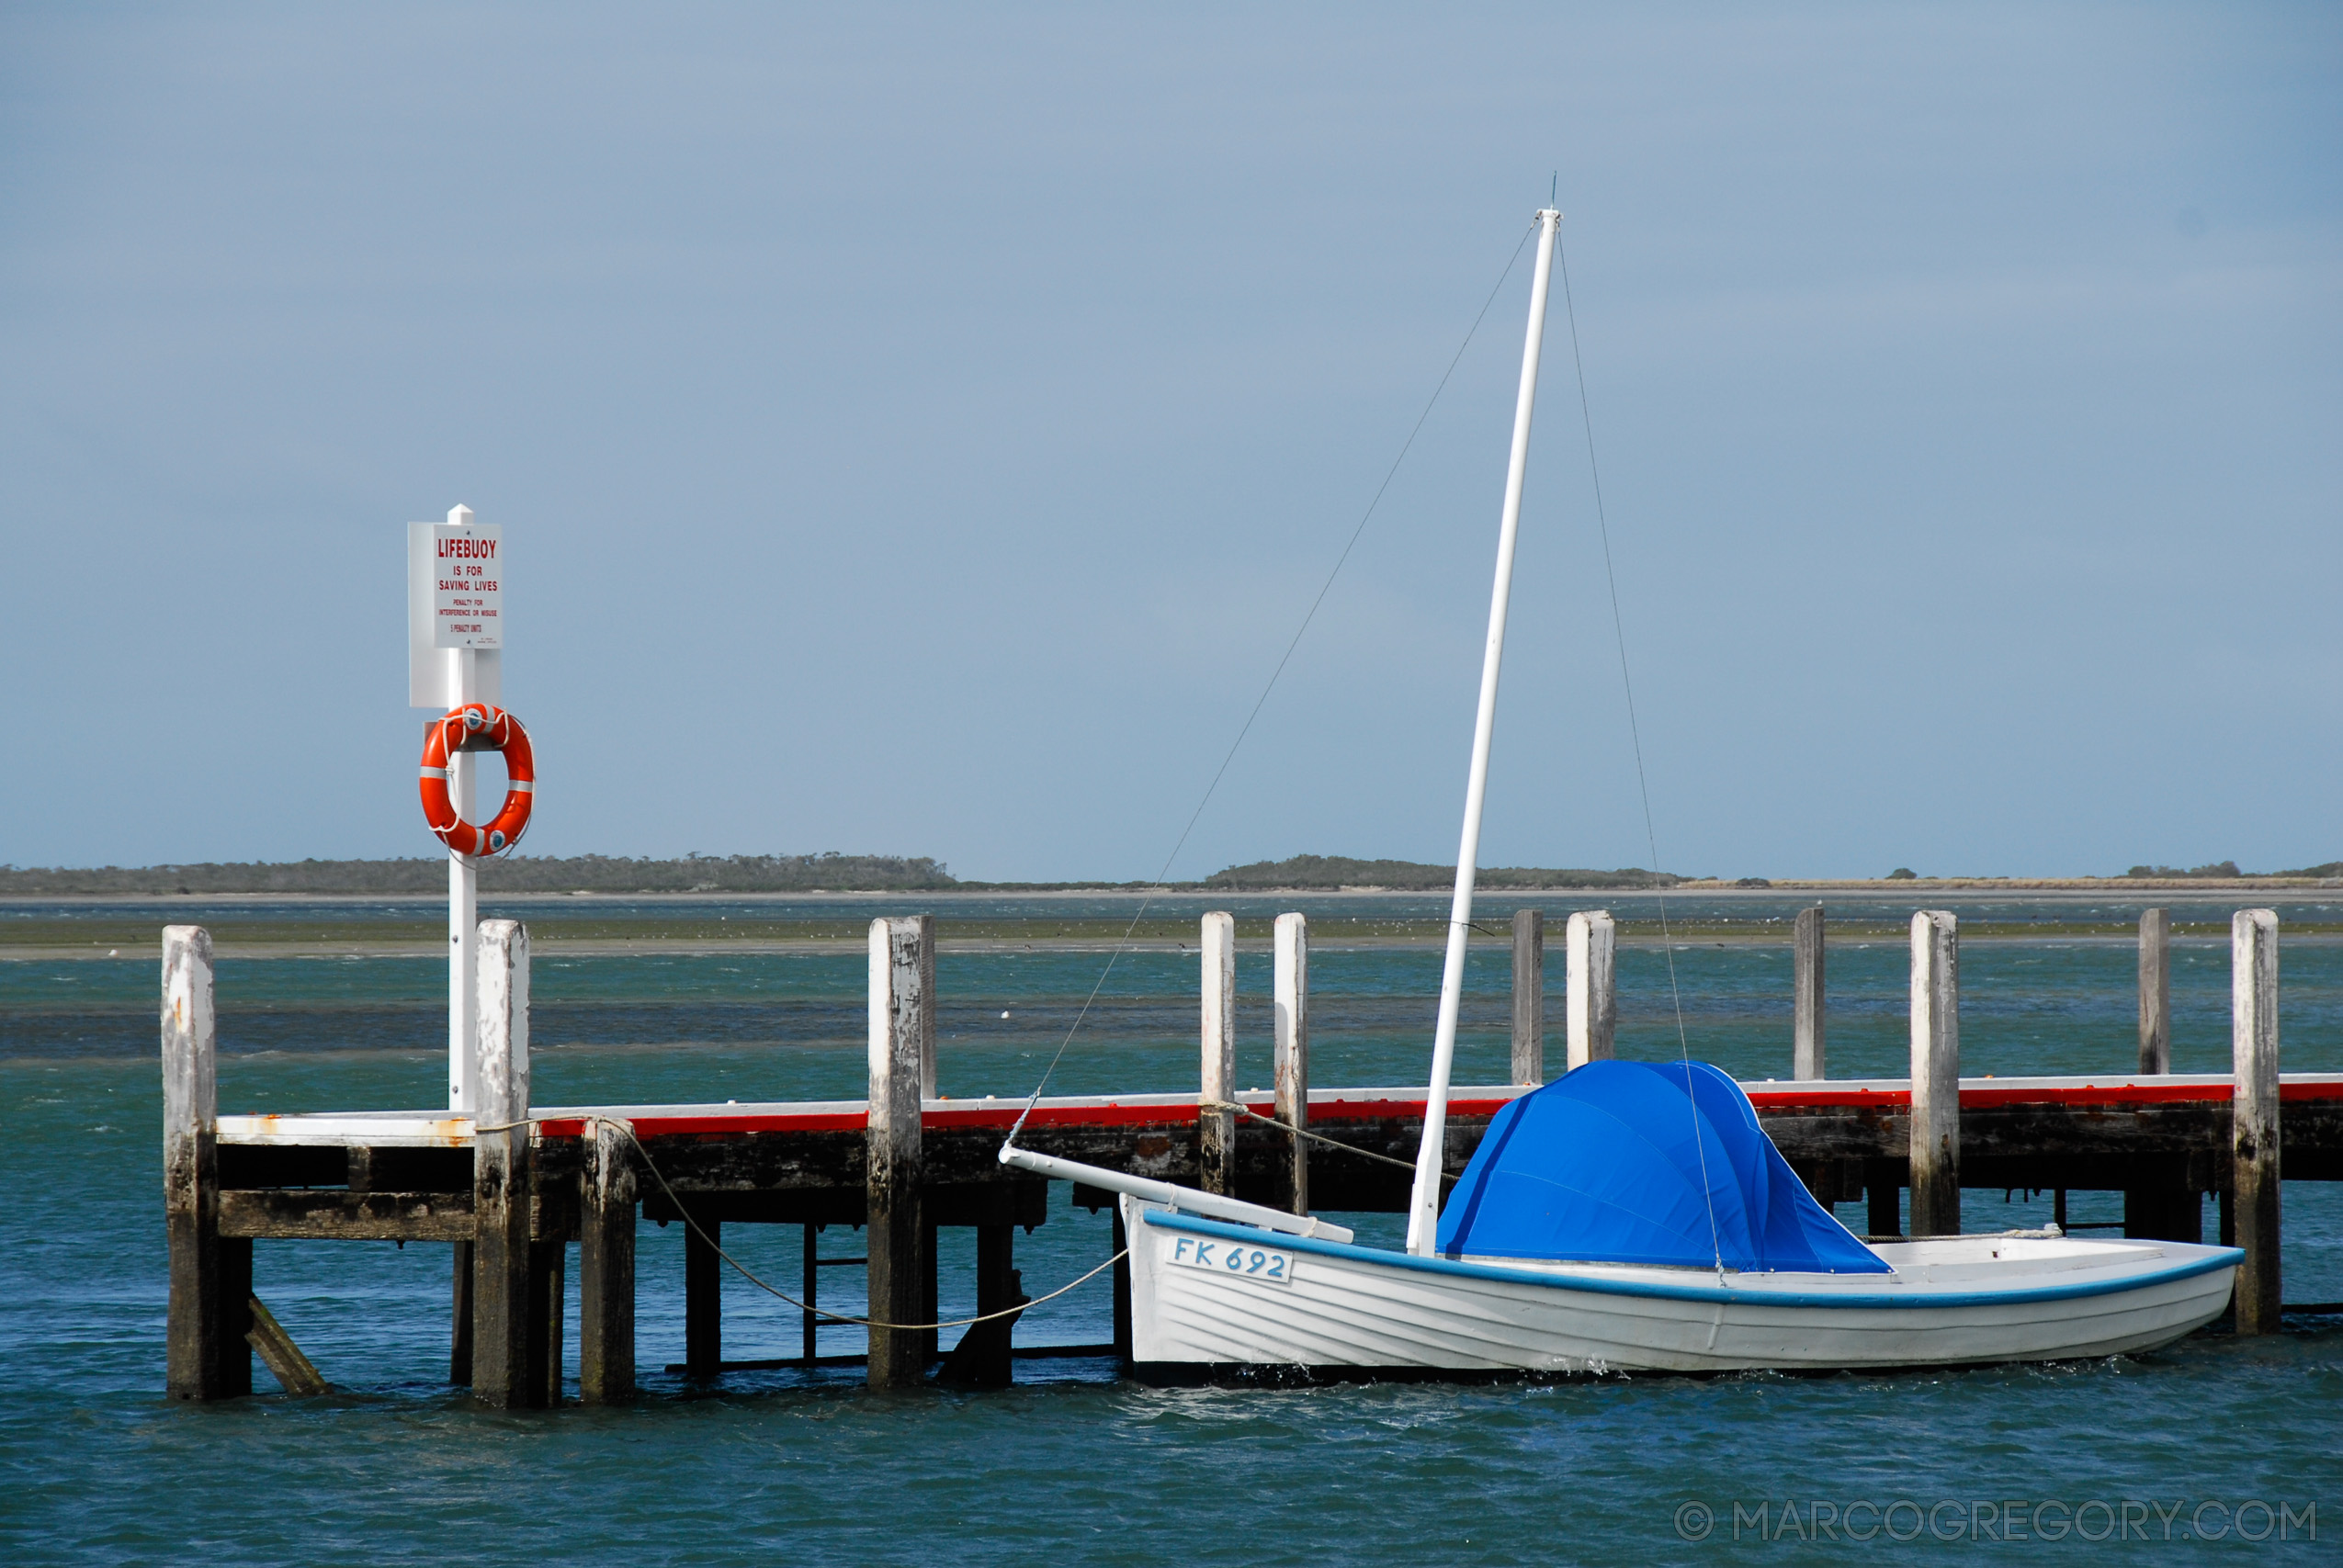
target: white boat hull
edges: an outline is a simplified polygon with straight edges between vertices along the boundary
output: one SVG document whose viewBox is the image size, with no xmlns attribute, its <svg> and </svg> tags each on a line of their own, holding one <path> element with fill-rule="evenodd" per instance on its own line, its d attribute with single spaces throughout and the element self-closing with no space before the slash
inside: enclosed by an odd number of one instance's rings
<svg viewBox="0 0 2343 1568">
<path fill-rule="evenodd" d="M 2083 1359 L 2153 1349 L 2204 1325 L 2227 1306 L 2239 1251 L 2177 1243 L 1968 1237 L 1880 1246 L 1895 1275 L 1726 1274 L 1700 1270 L 1436 1258 L 1298 1238 L 1180 1214 L 1126 1197 L 1122 1201 L 1130 1241 L 1133 1359 L 1142 1376 L 1188 1377 L 1250 1369 L 1302 1369 L 1323 1374 L 1573 1374 L 1643 1371 L 1703 1373 L 1763 1369 L 1812 1371 Z"/>
</svg>

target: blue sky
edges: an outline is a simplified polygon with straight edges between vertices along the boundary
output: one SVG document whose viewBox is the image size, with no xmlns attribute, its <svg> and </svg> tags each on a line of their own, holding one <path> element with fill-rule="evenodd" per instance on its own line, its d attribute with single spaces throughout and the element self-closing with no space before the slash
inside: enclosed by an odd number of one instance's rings
<svg viewBox="0 0 2343 1568">
<path fill-rule="evenodd" d="M 0 19 L 0 465 L 6 494 L 0 860 L 26 865 L 425 853 L 404 686 L 403 526 L 462 502 L 506 530 L 509 705 L 537 739 L 539 852 L 903 852 L 992 878 L 1154 875 L 1552 180 L 1556 180 L 1662 864 L 1720 874 L 2076 874 L 2233 857 L 2263 869 L 2342 856 L 2343 11 L 2332 6 L 1206 7 L 126 7 L 14 5 Z M 1507 283 L 1172 874 L 1304 852 L 1442 860 L 1453 855 L 1527 284 Z M 1484 856 L 1492 864 L 1647 863 L 1567 325 L 1557 295 L 1532 461 Z"/>
</svg>

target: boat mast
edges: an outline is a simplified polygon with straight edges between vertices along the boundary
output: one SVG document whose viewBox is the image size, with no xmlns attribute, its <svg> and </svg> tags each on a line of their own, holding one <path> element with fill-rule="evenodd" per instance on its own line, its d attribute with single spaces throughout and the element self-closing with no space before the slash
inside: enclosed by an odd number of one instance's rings
<svg viewBox="0 0 2343 1568">
<path fill-rule="evenodd" d="M 1434 1251 L 1444 1157 L 1444 1127 L 1476 877 L 1477 853 L 1510 593 L 1552 261 L 1561 213 L 1551 208 L 1538 211 L 1539 240 L 1514 422 L 1466 805 L 1449 927 L 1430 1087 L 1410 1204 L 1407 1246 L 1410 1254 L 1428 1256 Z"/>
</svg>

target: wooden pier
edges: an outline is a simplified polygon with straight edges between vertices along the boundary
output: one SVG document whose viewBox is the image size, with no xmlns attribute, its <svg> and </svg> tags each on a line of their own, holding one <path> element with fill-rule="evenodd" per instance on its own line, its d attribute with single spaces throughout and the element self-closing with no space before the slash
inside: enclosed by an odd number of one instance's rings
<svg viewBox="0 0 2343 1568">
<path fill-rule="evenodd" d="M 310 1115 L 220 1115 L 216 1104 L 210 942 L 200 927 L 164 929 L 162 1035 L 170 1293 L 166 1381 L 174 1396 L 207 1401 L 250 1393 L 255 1353 L 291 1389 L 317 1377 L 251 1292 L 254 1241 L 395 1240 L 449 1244 L 455 1259 L 450 1377 L 489 1405 L 538 1407 L 561 1402 L 563 1273 L 575 1243 L 582 1295 L 579 1399 L 608 1404 L 635 1396 L 636 1234 L 640 1219 L 685 1224 L 685 1372 L 715 1376 L 730 1366 L 814 1363 L 811 1314 L 799 1359 L 728 1363 L 719 1306 L 726 1225 L 803 1226 L 802 1300 L 814 1301 L 819 1265 L 863 1266 L 873 1318 L 866 1374 L 874 1387 L 908 1387 L 932 1374 L 979 1386 L 1011 1381 L 1013 1316 L 971 1325 L 947 1355 L 936 1329 L 936 1229 L 976 1230 L 978 1314 L 1012 1314 L 1024 1303 L 1013 1237 L 1047 1219 L 1047 1182 L 1001 1166 L 995 1156 L 1023 1101 L 936 1098 L 933 919 L 875 920 L 870 936 L 870 1097 L 863 1101 L 538 1107 L 528 1096 L 528 939 L 516 921 L 478 925 L 477 1115 L 402 1111 Z M 1797 923 L 1795 1079 L 1744 1084 L 1768 1134 L 1824 1202 L 1867 1201 L 1871 1234 L 1899 1235 L 1907 1189 L 1916 1235 L 1957 1232 L 1963 1189 L 2054 1190 L 2123 1191 L 2126 1235 L 2198 1242 L 2204 1193 L 2218 1196 L 2220 1239 L 2244 1247 L 2235 1316 L 2238 1333 L 2275 1333 L 2281 1312 L 2279 1177 L 2343 1180 L 2343 1074 L 2280 1075 L 2276 918 L 2241 910 L 2233 928 L 2235 1072 L 2170 1075 L 2162 911 L 2142 921 L 2142 1061 L 2081 1077 L 1959 1077 L 1957 929 L 1951 914 L 1922 910 L 1913 920 L 1912 1077 L 1856 1081 L 1825 1077 L 1821 912 Z M 1232 1093 L 1233 930 L 1220 913 L 1204 916 L 1199 1093 L 1047 1098 L 1037 1102 L 1019 1139 L 1034 1150 L 1301 1211 L 1404 1213 L 1427 1094 L 1421 1088 L 1314 1089 L 1307 1085 L 1307 927 L 1300 915 L 1280 917 L 1275 935 L 1275 1091 Z M 1494 1112 L 1543 1075 L 1543 920 L 1516 920 L 1513 1066 L 1523 1084 L 1455 1089 L 1449 1107 L 1447 1165 L 1460 1172 Z M 1613 1054 L 1613 922 L 1599 912 L 1569 920 L 1567 1049 L 1572 1065 Z M 864 1258 L 818 1259 L 816 1226 L 862 1227 Z M 1083 1350 L 1127 1352 L 1128 1304 L 1117 1268 L 1115 1345 Z"/>
</svg>

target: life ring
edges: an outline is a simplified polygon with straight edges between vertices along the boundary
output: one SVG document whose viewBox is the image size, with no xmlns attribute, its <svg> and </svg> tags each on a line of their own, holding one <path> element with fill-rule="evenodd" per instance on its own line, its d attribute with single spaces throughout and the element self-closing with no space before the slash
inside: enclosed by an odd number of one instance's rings
<svg viewBox="0 0 2343 1568">
<path fill-rule="evenodd" d="M 526 733 L 517 719 L 492 705 L 474 703 L 454 708 L 428 729 L 421 761 L 420 792 L 426 819 L 434 834 L 456 852 L 472 855 L 501 853 L 515 845 L 528 824 L 533 806 L 534 787 L 533 753 Z M 506 795 L 496 816 L 483 827 L 463 822 L 452 801 L 448 784 L 450 753 L 474 739 L 504 754 L 509 782 Z"/>
</svg>

